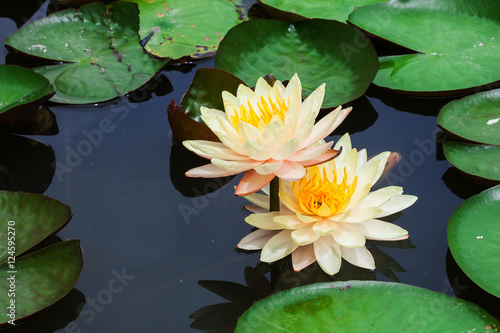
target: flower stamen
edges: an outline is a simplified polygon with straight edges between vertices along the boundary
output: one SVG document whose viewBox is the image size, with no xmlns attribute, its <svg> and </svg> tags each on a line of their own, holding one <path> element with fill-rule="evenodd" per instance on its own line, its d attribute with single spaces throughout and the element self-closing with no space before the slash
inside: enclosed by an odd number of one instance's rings
<svg viewBox="0 0 500 333">
<path fill-rule="evenodd" d="M 276 99 L 274 102 L 269 95 L 267 102 L 262 95 L 260 98 L 260 102 L 257 103 L 258 111 L 254 110 L 249 100 L 247 102 L 248 107 L 246 107 L 241 103 L 239 112 L 231 116 L 231 122 L 234 128 L 238 130 L 238 123 L 245 122 L 250 124 L 262 131 L 271 121 L 274 115 L 278 116 L 280 120 L 284 123 L 285 115 L 288 108 L 284 99 L 282 100 Z"/>
<path fill-rule="evenodd" d="M 355 190 L 357 182 L 357 175 L 351 184 L 347 186 L 347 171 L 344 167 L 344 175 L 341 182 L 337 184 L 337 173 L 333 170 L 333 179 L 329 179 L 324 168 L 322 175 L 318 166 L 314 166 L 309 168 L 308 176 L 298 181 L 292 182 L 292 188 L 301 208 L 309 214 L 325 217 L 333 215 L 346 206 Z"/>
</svg>

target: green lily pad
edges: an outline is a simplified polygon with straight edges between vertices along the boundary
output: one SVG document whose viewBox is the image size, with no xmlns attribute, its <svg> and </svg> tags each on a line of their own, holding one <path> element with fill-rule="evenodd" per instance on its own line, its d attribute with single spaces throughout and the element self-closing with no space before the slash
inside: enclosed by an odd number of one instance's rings
<svg viewBox="0 0 500 333">
<path fill-rule="evenodd" d="M 334 107 L 349 102 L 363 95 L 373 79 L 378 69 L 378 63 L 375 51 L 371 43 L 358 31 L 344 24 L 335 21 L 318 19 L 312 19 L 290 24 L 285 22 L 270 20 L 261 20 L 245 22 L 231 29 L 221 43 L 215 64 L 216 68 L 225 70 L 240 78 L 249 86 L 253 86 L 258 78 L 271 73 L 280 81 L 289 80 L 296 72 L 299 76 L 304 90 L 303 97 L 307 97 L 312 91 L 322 84 L 326 82 L 326 92 L 323 104 L 324 108 Z"/>
<path fill-rule="evenodd" d="M 230 28 L 242 22 L 244 17 L 241 11 L 242 7 L 239 0 L 188 0 L 131 0 L 139 5 L 141 26 L 140 31 L 141 39 L 146 40 L 145 49 L 152 54 L 159 57 L 177 59 L 187 56 L 196 59 L 214 55 L 220 42 Z"/>
<path fill-rule="evenodd" d="M 294 22 L 308 18 L 319 18 L 339 21 L 340 22 L 346 22 L 349 15 L 351 13 L 357 8 L 365 6 L 390 1 L 388 0 L 317 0 L 313 1 L 291 0 L 258 0 L 259 4 L 271 15 L 280 19 L 284 19 L 290 22 Z"/>
<path fill-rule="evenodd" d="M 211 68 L 202 68 L 197 71 L 186 93 L 181 100 L 181 106 L 178 106 L 173 100 L 168 107 L 168 119 L 175 139 L 179 142 L 186 140 L 200 140 L 219 141 L 218 137 L 204 123 L 201 118 L 201 114 L 200 110 L 201 106 L 223 110 L 224 108 L 222 97 L 222 91 L 228 91 L 235 95 L 239 85 L 245 83 L 233 75 L 222 70 Z"/>
<path fill-rule="evenodd" d="M 1 307 L 0 314 L 0 326 L 4 325 L 13 318 L 9 317 L 10 312 L 11 300 L 15 300 L 15 323 L 24 318 L 48 307 L 66 295 L 75 285 L 79 277 L 83 264 L 79 240 L 72 240 L 58 243 L 17 259 L 13 270 L 8 263 L 0 266 L 0 302 Z M 7 280 L 13 276 L 15 281 L 14 295 L 10 293 L 12 280 Z"/>
<path fill-rule="evenodd" d="M 15 255 L 18 256 L 58 230 L 68 223 L 72 215 L 69 207 L 56 200 L 40 194 L 17 192 L 0 191 L 0 265 L 7 261 L 12 255 L 9 244 L 9 240 L 15 239 Z"/>
<path fill-rule="evenodd" d="M 439 126 L 451 134 L 467 140 L 494 145 L 500 145 L 500 89 L 482 92 L 462 98 L 462 99 L 453 101 L 445 105 L 440 111 L 437 118 L 437 122 Z"/>
<path fill-rule="evenodd" d="M 500 181 L 500 146 L 474 144 L 448 141 L 449 142 L 443 142 L 443 151 L 446 158 L 449 162 L 462 171 L 468 174 L 490 180 Z"/>
<path fill-rule="evenodd" d="M 500 323 L 496 319 L 474 304 L 443 294 L 405 284 L 371 281 L 350 281 L 345 282 L 313 284 L 280 292 L 257 302 L 241 316 L 234 333 L 257 332 L 333 332 L 338 333 L 383 332 L 494 332 L 500 327 Z"/>
<path fill-rule="evenodd" d="M 54 88 L 46 78 L 29 69 L 13 65 L 0 65 L 0 123 L 15 122 L 19 121 L 38 109 L 38 107 L 51 97 L 54 93 Z"/>
<path fill-rule="evenodd" d="M 150 80 L 166 61 L 156 60 L 146 54 L 141 46 L 138 34 L 139 28 L 139 21 L 137 4 L 126 2 L 117 2 L 107 7 L 103 4 L 95 2 L 82 6 L 79 10 L 69 9 L 58 12 L 30 24 L 14 32 L 5 42 L 7 46 L 33 56 L 62 62 L 64 63 L 36 68 L 35 71 L 45 76 L 55 86 L 56 94 L 51 100 L 59 103 L 78 104 L 102 102 L 128 93 L 138 88 Z"/>
<path fill-rule="evenodd" d="M 500 63 L 497 58 L 500 51 L 500 7 L 497 0 L 472 1 L 440 0 L 396 0 L 364 7 L 353 12 L 349 17 L 348 21 L 368 32 L 417 52 L 412 54 L 379 57 L 380 69 L 373 84 L 400 91 L 419 92 L 447 92 L 465 89 L 491 83 L 500 80 Z"/>
<path fill-rule="evenodd" d="M 476 195 L 469 198 L 456 209 L 450 219 L 447 232 L 449 248 L 456 262 L 466 275 L 482 288 L 497 297 L 500 297 L 500 226 L 498 218 L 500 215 L 500 185 L 486 190 Z"/>
</svg>

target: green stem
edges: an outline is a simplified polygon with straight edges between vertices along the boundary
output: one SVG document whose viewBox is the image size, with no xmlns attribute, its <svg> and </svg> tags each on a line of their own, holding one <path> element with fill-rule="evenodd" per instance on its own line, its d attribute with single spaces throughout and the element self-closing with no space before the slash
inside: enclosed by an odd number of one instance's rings
<svg viewBox="0 0 500 333">
<path fill-rule="evenodd" d="M 278 177 L 274 177 L 272 181 L 270 183 L 270 197 L 269 195 L 270 203 L 270 210 L 271 212 L 280 210 L 280 202 L 278 192 L 279 194 L 279 179 Z"/>
</svg>

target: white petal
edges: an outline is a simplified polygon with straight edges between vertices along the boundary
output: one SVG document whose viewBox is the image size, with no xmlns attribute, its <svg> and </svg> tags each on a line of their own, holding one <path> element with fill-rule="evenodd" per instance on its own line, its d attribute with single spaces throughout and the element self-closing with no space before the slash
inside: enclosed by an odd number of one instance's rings
<svg viewBox="0 0 500 333">
<path fill-rule="evenodd" d="M 315 120 L 320 110 L 324 99 L 325 92 L 325 88 L 326 84 L 323 83 L 310 94 L 302 103 L 300 116 L 299 117 L 298 126 L 302 126 L 303 121 L 308 120 L 312 115 Z"/>
<path fill-rule="evenodd" d="M 260 174 L 262 175 L 266 175 L 274 173 L 282 166 L 283 162 L 284 161 L 275 161 L 271 160 L 271 162 L 268 162 L 264 163 L 260 166 L 255 168 L 255 171 Z"/>
<path fill-rule="evenodd" d="M 358 224 L 353 224 L 352 226 L 359 230 L 367 239 L 378 240 L 399 240 L 408 238 L 408 232 L 404 229 L 394 224 L 387 222 L 381 221 L 376 219 L 372 219 Z"/>
<path fill-rule="evenodd" d="M 323 139 L 331 133 L 341 123 L 337 120 L 342 111 L 343 111 L 340 106 L 338 108 L 331 112 L 316 123 L 312 129 L 309 136 L 305 139 L 300 148 L 306 147 L 319 141 Z"/>
<path fill-rule="evenodd" d="M 331 236 L 321 236 L 314 244 L 314 250 L 315 256 L 320 266 L 326 273 L 331 275 L 336 274 L 340 270 L 341 264 L 341 258 L 340 247 Z"/>
<path fill-rule="evenodd" d="M 289 161 L 285 160 L 282 165 L 275 173 L 280 179 L 288 181 L 294 181 L 298 180 L 302 178 L 306 175 L 306 170 L 301 164 L 297 162 Z"/>
<path fill-rule="evenodd" d="M 337 229 L 337 227 L 336 223 L 330 220 L 324 219 L 322 219 L 322 220 L 315 223 L 313 227 L 313 229 L 318 235 L 323 236 L 329 235 Z"/>
<path fill-rule="evenodd" d="M 352 184 L 353 180 L 356 175 L 357 165 L 357 151 L 355 148 L 348 151 L 343 156 L 342 160 L 335 161 L 337 168 L 337 183 L 339 184 L 343 181 L 344 175 L 344 170 L 346 170 L 347 178 L 346 184 Z M 359 176 L 358 178 L 358 185 L 359 183 Z"/>
<path fill-rule="evenodd" d="M 269 208 L 263 208 L 256 205 L 245 205 L 244 208 L 253 213 L 259 214 L 268 213 L 269 213 Z M 247 197 L 248 195 L 244 196 Z"/>
<path fill-rule="evenodd" d="M 307 225 L 307 223 L 305 223 L 299 219 L 296 215 L 286 215 L 280 214 L 273 219 L 273 222 L 278 225 L 283 229 L 296 229 Z"/>
<path fill-rule="evenodd" d="M 313 243 L 305 246 L 299 246 L 292 254 L 292 263 L 294 271 L 299 271 L 305 268 L 316 261 L 316 258 L 314 252 L 314 248 Z"/>
<path fill-rule="evenodd" d="M 382 205 L 387 202 L 390 198 L 403 192 L 403 188 L 398 186 L 388 186 L 369 193 L 364 199 L 358 206 L 359 208 L 370 207 L 378 207 Z"/>
<path fill-rule="evenodd" d="M 267 230 L 262 230 L 260 229 L 253 232 L 246 236 L 239 242 L 237 246 L 239 249 L 250 250 L 258 250 L 262 249 L 269 240 L 278 233 L 277 231 Z"/>
<path fill-rule="evenodd" d="M 216 158 L 230 160 L 248 160 L 248 156 L 241 155 L 235 152 L 222 143 L 221 142 L 217 142 L 201 140 L 188 140 L 183 142 L 183 145 L 188 149 L 194 152 L 198 155 L 208 159 Z"/>
<path fill-rule="evenodd" d="M 363 166 L 359 171 L 357 175 L 357 185 L 355 191 L 352 196 L 349 202 L 348 209 L 353 209 L 363 201 L 369 192 L 371 188 L 373 180 L 377 172 L 378 165 L 379 161 L 376 161 L 376 163 L 368 163 Z"/>
<path fill-rule="evenodd" d="M 246 222 L 251 225 L 258 228 L 268 230 L 279 230 L 284 229 L 279 225 L 272 221 L 275 217 L 280 215 L 280 214 L 279 210 L 278 212 L 272 212 L 261 214 L 252 214 L 245 218 L 245 222 Z"/>
<path fill-rule="evenodd" d="M 390 154 L 391 153 L 387 151 L 379 154 L 376 156 L 370 159 L 365 165 L 365 166 L 370 164 L 371 163 L 377 163 L 378 160 L 378 165 L 376 174 L 373 179 L 371 183 L 372 183 L 372 186 L 376 183 L 382 174 L 383 172 Z"/>
<path fill-rule="evenodd" d="M 378 207 L 373 207 L 359 208 L 359 206 L 354 209 L 351 212 L 343 221 L 343 222 L 350 223 L 358 223 L 369 220 L 370 219 L 375 217 L 381 213 L 383 211 Z"/>
<path fill-rule="evenodd" d="M 241 122 L 239 123 L 238 124 L 238 132 L 240 136 L 242 142 L 249 140 L 260 141 L 261 131 L 252 125 L 246 122 Z"/>
<path fill-rule="evenodd" d="M 263 248 L 261 255 L 261 261 L 266 262 L 272 262 L 276 261 L 285 257 L 294 251 L 298 247 L 291 238 L 292 230 L 283 230 L 270 239 Z"/>
<path fill-rule="evenodd" d="M 288 158 L 296 153 L 298 149 L 299 143 L 297 139 L 295 138 L 291 138 L 285 142 L 280 146 L 278 148 L 271 157 L 276 160 L 281 160 L 288 159 Z"/>
<path fill-rule="evenodd" d="M 245 199 L 256 205 L 269 211 L 269 196 L 267 195 L 262 194 L 258 193 L 253 193 L 248 195 L 244 196 Z"/>
<path fill-rule="evenodd" d="M 367 250 L 365 246 L 360 247 L 356 248 L 349 248 L 341 246 L 341 254 L 344 259 L 350 263 L 356 266 L 372 270 L 376 268 L 374 259 L 371 253 Z"/>
<path fill-rule="evenodd" d="M 271 120 L 269 124 L 266 126 L 262 132 L 260 141 L 264 144 L 268 146 L 273 153 L 276 149 L 286 141 L 286 133 L 280 118 L 276 115 L 274 115 Z"/>
<path fill-rule="evenodd" d="M 252 169 L 262 164 L 262 162 L 251 160 L 242 161 L 238 160 L 233 161 L 229 161 L 213 158 L 211 161 L 212 164 L 220 168 L 225 169 L 229 171 L 238 173 Z"/>
<path fill-rule="evenodd" d="M 367 161 L 367 153 L 366 149 L 363 149 L 358 152 L 358 170 L 355 171 L 357 172 Z"/>
<path fill-rule="evenodd" d="M 259 78 L 255 86 L 255 91 L 256 95 L 261 95 L 265 96 L 270 95 L 271 89 L 271 87 L 264 78 L 260 77 Z"/>
<path fill-rule="evenodd" d="M 336 144 L 335 143 L 334 149 L 339 150 L 342 146 L 343 152 L 345 152 L 346 153 L 352 149 L 351 139 L 350 138 L 349 133 L 345 133 L 339 140 Z"/>
<path fill-rule="evenodd" d="M 260 102 L 260 98 L 249 87 L 242 85 L 240 85 L 237 90 L 237 97 L 240 103 L 240 105 L 243 105 L 247 110 L 249 109 L 249 105 L 251 105 L 252 109 L 259 115 L 261 114 L 258 107 L 258 103 Z"/>
<path fill-rule="evenodd" d="M 331 146 L 333 142 L 326 142 L 328 143 L 323 143 L 316 145 L 310 146 L 304 149 L 298 151 L 292 156 L 288 158 L 291 161 L 304 161 L 316 158 L 328 150 Z"/>
<path fill-rule="evenodd" d="M 306 224 L 306 225 L 293 231 L 291 235 L 292 238 L 295 243 L 302 246 L 313 243 L 314 242 L 319 238 L 319 236 L 313 229 L 313 225 L 315 224 Z"/>
<path fill-rule="evenodd" d="M 337 228 L 331 235 L 339 245 L 346 247 L 357 247 L 364 246 L 366 240 L 364 236 L 354 227 L 346 223 L 340 222 L 337 224 Z"/>
<path fill-rule="evenodd" d="M 245 151 L 248 155 L 251 158 L 258 161 L 265 161 L 271 158 L 272 154 L 272 152 L 268 146 L 258 141 L 254 140 L 247 140 L 242 146 Z"/>
<path fill-rule="evenodd" d="M 382 217 L 388 216 L 405 209 L 413 204 L 418 198 L 412 195 L 395 195 L 388 201 L 380 207 L 382 209 L 382 213 L 377 216 L 377 218 Z"/>
<path fill-rule="evenodd" d="M 212 178 L 230 176 L 239 173 L 239 171 L 234 171 L 221 168 L 214 165 L 210 163 L 205 165 L 188 170 L 185 174 L 188 177 Z"/>
</svg>

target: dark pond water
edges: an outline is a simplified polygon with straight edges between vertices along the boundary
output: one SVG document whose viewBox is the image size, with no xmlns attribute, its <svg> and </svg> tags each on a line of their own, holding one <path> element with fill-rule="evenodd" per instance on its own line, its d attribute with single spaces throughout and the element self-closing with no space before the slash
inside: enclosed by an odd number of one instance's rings
<svg viewBox="0 0 500 333">
<path fill-rule="evenodd" d="M 74 215 L 70 222 L 57 236 L 62 239 L 80 239 L 84 260 L 84 267 L 80 278 L 72 292 L 59 303 L 20 326 L 1 331 L 10 332 L 192 332 L 190 314 L 203 307 L 228 301 L 201 286 L 199 280 L 217 280 L 245 285 L 245 267 L 257 268 L 246 272 L 258 282 L 260 295 L 313 282 L 332 280 L 315 265 L 300 273 L 293 273 L 285 261 L 272 267 L 259 263 L 259 254 L 238 252 L 235 244 L 252 229 L 243 220 L 249 214 L 242 208 L 246 201 L 232 194 L 239 178 L 198 182 L 184 179 L 183 172 L 200 161 L 184 151 L 174 142 L 167 117 L 167 105 L 173 99 L 179 103 L 197 69 L 213 66 L 213 59 L 188 65 L 168 67 L 149 88 L 133 94 L 130 99 L 124 98 L 99 106 L 48 106 L 57 119 L 58 134 L 47 136 L 2 137 L 0 164 L 7 165 L 13 176 L 7 181 L 9 189 L 42 192 L 69 205 Z M 342 272 L 332 279 L 371 279 L 401 282 L 472 300 L 499 317 L 500 302 L 471 283 L 458 268 L 448 252 L 446 233 L 447 222 L 454 209 L 467 197 L 483 189 L 457 173 L 440 153 L 439 136 L 435 116 L 447 99 L 418 99 L 387 93 L 371 87 L 367 94 L 353 103 L 354 110 L 332 138 L 337 140 L 343 132 L 350 132 L 354 148 L 367 148 L 369 156 L 388 150 L 402 154 L 402 161 L 379 186 L 390 184 L 404 186 L 405 193 L 417 195 L 420 199 L 394 221 L 409 231 L 411 240 L 397 243 L 371 243 L 370 248 L 376 255 L 378 269 L 374 272 L 353 267 L 344 262 Z M 17 27 L 12 20 L 0 17 L 0 39 L 4 40 Z M 214 285 L 220 293 L 241 296 L 230 283 Z M 213 314 L 212 319 L 197 325 L 222 325 L 226 323 Z M 4 62 L 8 51 L 0 46 L 0 62 Z M 46 3 L 37 14 L 44 15 Z M 225 184 L 221 189 L 199 196 Z M 51 165 L 55 160 L 57 167 L 54 173 Z"/>
</svg>

